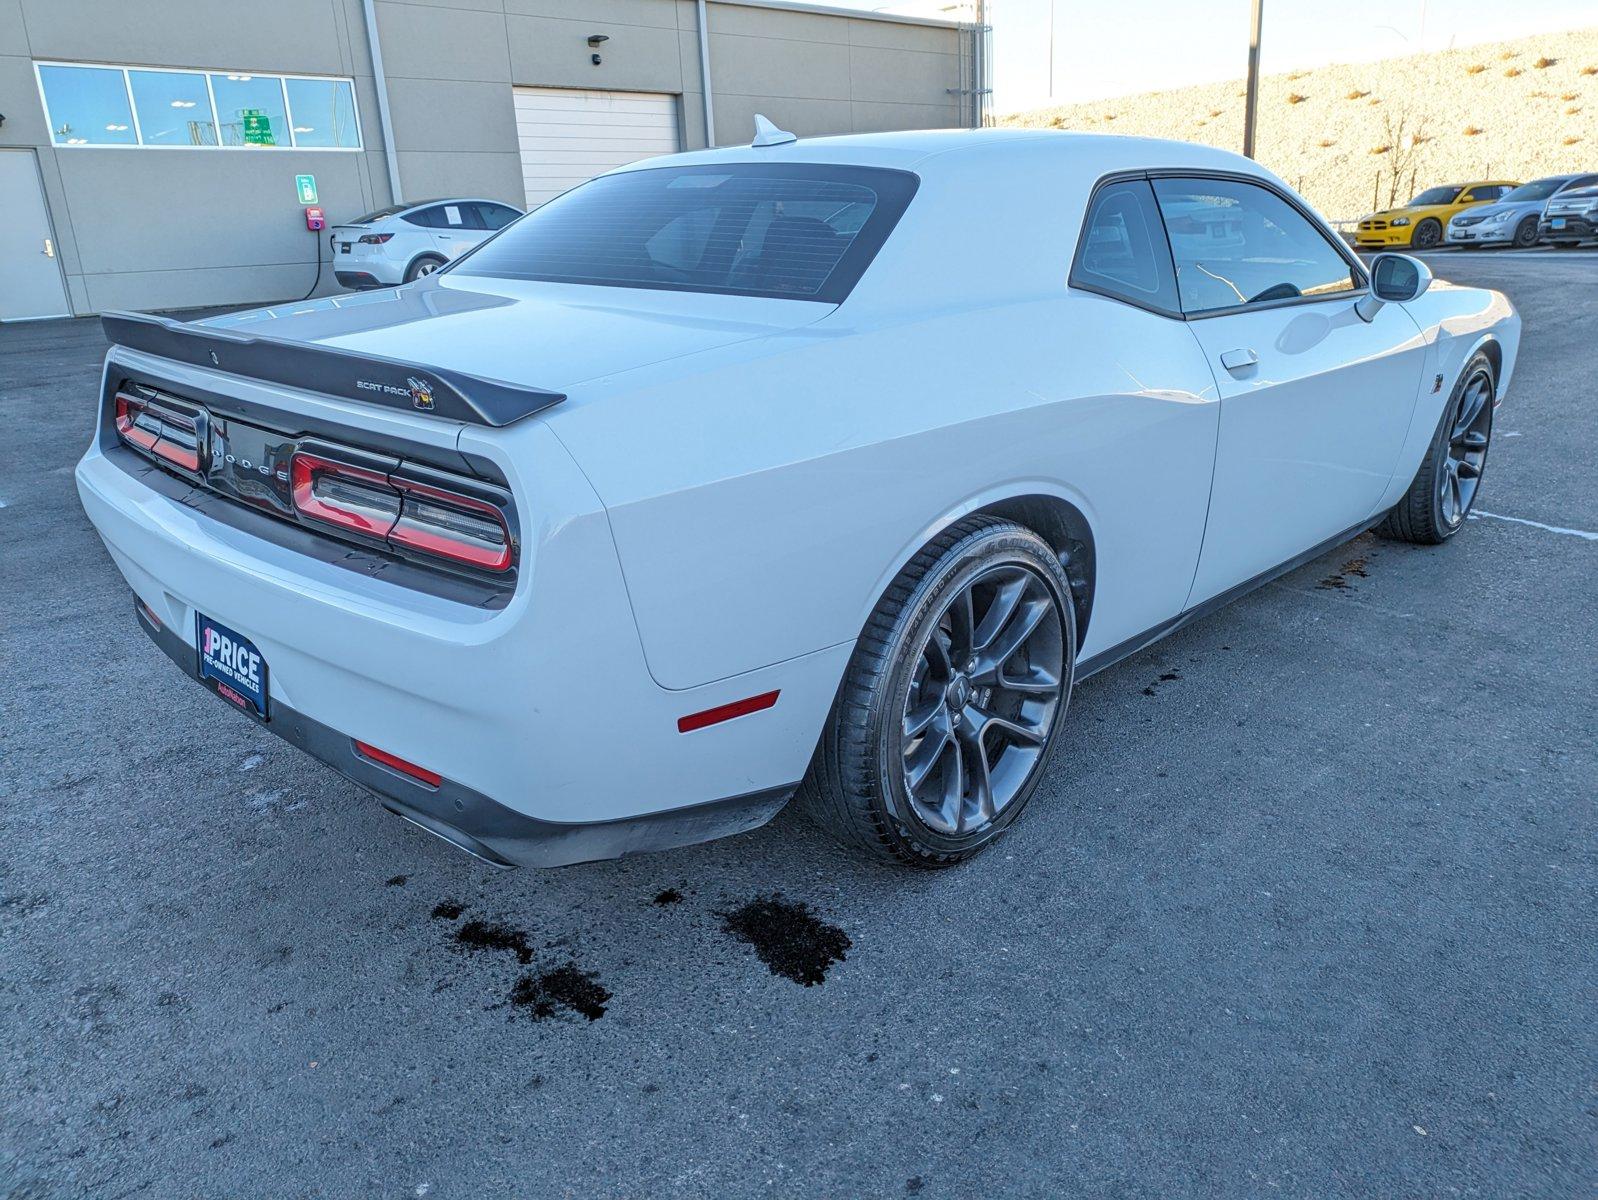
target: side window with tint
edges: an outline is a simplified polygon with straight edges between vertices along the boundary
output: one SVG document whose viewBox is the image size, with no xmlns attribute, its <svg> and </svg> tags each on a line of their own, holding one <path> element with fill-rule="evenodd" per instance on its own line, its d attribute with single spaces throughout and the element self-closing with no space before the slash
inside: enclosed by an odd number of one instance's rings
<svg viewBox="0 0 1598 1200">
<path fill-rule="evenodd" d="M 482 228 L 489 230 L 499 230 L 522 214 L 515 209 L 507 206 L 487 203 L 480 203 L 473 206 L 478 214 Z"/>
<path fill-rule="evenodd" d="M 1178 309 L 1176 283 L 1152 190 L 1146 180 L 1133 180 L 1105 185 L 1094 195 L 1071 276 L 1072 285 L 1096 290 L 1141 306 L 1175 313 Z"/>
<path fill-rule="evenodd" d="M 441 211 L 436 205 L 405 214 L 402 219 L 411 224 L 425 228 L 444 228 Z"/>
<path fill-rule="evenodd" d="M 1153 182 L 1174 261 L 1182 310 L 1188 314 L 1354 291 L 1360 285 L 1356 270 L 1326 236 L 1291 204 L 1265 187 L 1237 180 L 1170 178 Z"/>
</svg>

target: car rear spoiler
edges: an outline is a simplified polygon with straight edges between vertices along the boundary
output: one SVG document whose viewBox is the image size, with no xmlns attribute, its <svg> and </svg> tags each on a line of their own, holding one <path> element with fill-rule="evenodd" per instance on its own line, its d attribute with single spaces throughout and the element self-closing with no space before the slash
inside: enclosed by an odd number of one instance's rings
<svg viewBox="0 0 1598 1200">
<path fill-rule="evenodd" d="M 470 424 L 502 427 L 564 401 L 565 394 L 366 354 L 359 354 L 314 344 L 240 333 L 144 314 L 112 311 L 101 316 L 103 330 L 111 343 L 172 360 L 244 377 L 303 389 L 343 399 L 422 412 Z"/>
</svg>

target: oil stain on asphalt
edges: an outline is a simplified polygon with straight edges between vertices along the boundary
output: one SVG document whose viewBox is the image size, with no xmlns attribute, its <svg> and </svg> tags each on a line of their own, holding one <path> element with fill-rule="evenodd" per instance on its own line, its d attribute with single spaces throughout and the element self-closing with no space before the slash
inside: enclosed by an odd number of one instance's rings
<svg viewBox="0 0 1598 1200">
<path fill-rule="evenodd" d="M 805 986 L 813 986 L 824 982 L 828 970 L 834 963 L 843 961 L 852 944 L 844 930 L 820 920 L 805 903 L 786 900 L 778 892 L 749 901 L 737 909 L 721 913 L 724 932 L 749 944 L 771 972 Z"/>
<path fill-rule="evenodd" d="M 548 971 L 524 973 L 516 980 L 506 1001 L 488 1008 L 510 1006 L 513 1015 L 526 1015 L 536 1022 L 573 1013 L 594 1022 L 604 1015 L 613 994 L 598 981 L 596 973 L 582 970 L 574 961 Z M 512 953 L 523 966 L 531 965 L 535 955 L 527 933 L 502 923 L 473 919 L 457 927 L 451 936 L 454 945 L 468 953 L 497 952 Z M 457 901 L 441 901 L 432 910 L 433 919 L 449 922 L 460 920 L 466 907 Z"/>
<path fill-rule="evenodd" d="M 1316 584 L 1317 588 L 1323 590 L 1344 590 L 1352 588 L 1349 577 L 1368 578 L 1366 557 L 1355 557 L 1343 563 L 1337 572 L 1323 579 Z"/>
</svg>

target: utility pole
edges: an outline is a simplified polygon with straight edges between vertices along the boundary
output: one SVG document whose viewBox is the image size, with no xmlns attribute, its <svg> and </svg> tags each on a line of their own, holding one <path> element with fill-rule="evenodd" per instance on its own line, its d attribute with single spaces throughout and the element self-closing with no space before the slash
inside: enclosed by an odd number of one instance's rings
<svg viewBox="0 0 1598 1200">
<path fill-rule="evenodd" d="M 1251 28 L 1249 45 L 1242 154 L 1254 158 L 1262 15 L 1264 0 L 1252 0 Z"/>
</svg>

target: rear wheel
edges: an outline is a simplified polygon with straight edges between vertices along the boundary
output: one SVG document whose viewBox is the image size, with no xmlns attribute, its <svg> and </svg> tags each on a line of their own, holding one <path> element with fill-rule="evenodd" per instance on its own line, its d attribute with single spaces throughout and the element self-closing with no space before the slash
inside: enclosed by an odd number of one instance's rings
<svg viewBox="0 0 1598 1200">
<path fill-rule="evenodd" d="M 1377 531 L 1384 536 L 1419 544 L 1440 544 L 1460 529 L 1478 494 L 1491 437 L 1496 379 L 1488 356 L 1478 353 L 1468 364 L 1440 420 L 1430 448 L 1406 494 L 1388 514 Z"/>
<path fill-rule="evenodd" d="M 1417 225 L 1412 233 L 1411 246 L 1417 249 L 1426 249 L 1434 247 L 1442 240 L 1442 226 L 1435 218 L 1425 218 Z"/>
<path fill-rule="evenodd" d="M 1075 625 L 1068 582 L 1056 553 L 1032 531 L 1013 522 L 978 516 L 957 524 L 919 552 L 888 590 L 862 633 L 800 794 L 814 818 L 845 845 L 874 859 L 926 867 L 950 866 L 977 854 L 1015 821 L 1036 788 L 1068 705 L 1075 656 Z"/>
<path fill-rule="evenodd" d="M 424 255 L 413 261 L 407 269 L 405 276 L 405 282 L 412 282 L 419 278 L 429 275 L 445 265 L 445 260 L 439 257 L 431 255 Z"/>
<path fill-rule="evenodd" d="M 1528 248 L 1533 246 L 1538 242 L 1539 228 L 1538 218 L 1534 214 L 1523 219 L 1516 229 L 1513 241 L 1513 245 L 1518 248 Z"/>
</svg>

